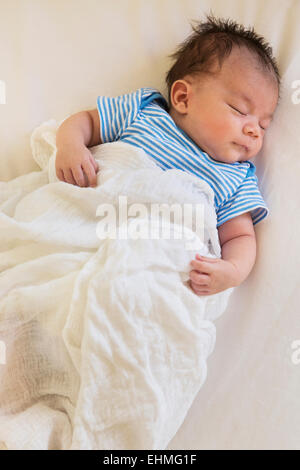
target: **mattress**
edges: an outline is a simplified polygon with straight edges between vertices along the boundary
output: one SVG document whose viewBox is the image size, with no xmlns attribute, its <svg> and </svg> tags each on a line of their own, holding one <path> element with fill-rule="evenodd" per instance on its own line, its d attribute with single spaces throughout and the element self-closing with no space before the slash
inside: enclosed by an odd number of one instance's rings
<svg viewBox="0 0 300 470">
<path fill-rule="evenodd" d="M 166 93 L 164 78 L 170 64 L 169 54 L 191 31 L 190 21 L 203 18 L 210 10 L 217 16 L 229 17 L 248 26 L 252 26 L 270 42 L 278 62 L 282 78 L 281 98 L 262 150 L 255 160 L 260 188 L 270 210 L 270 216 L 255 227 L 258 246 L 257 262 L 249 277 L 232 295 L 226 311 L 216 322 L 217 338 L 215 350 L 208 362 L 208 376 L 183 424 L 169 445 L 169 449 L 300 449 L 300 360 L 296 350 L 300 348 L 299 295 L 300 277 L 297 243 L 300 238 L 300 221 L 299 217 L 300 195 L 299 183 L 300 171 L 300 4 L 299 0 L 230 0 L 223 2 L 216 0 L 132 0 L 113 2 L 106 0 L 50 0 L 11 1 L 1 3 L 0 32 L 1 56 L 0 79 L 0 181 L 6 181 L 26 173 L 40 170 L 31 155 L 30 136 L 37 126 L 51 118 L 59 121 L 78 111 L 95 108 L 98 94 L 114 96 L 149 86 Z"/>
</svg>

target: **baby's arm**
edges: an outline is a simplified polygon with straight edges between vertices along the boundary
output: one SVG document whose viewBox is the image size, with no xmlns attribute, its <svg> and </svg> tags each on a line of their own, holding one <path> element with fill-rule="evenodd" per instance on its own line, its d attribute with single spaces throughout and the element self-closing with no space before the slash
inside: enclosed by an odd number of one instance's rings
<svg viewBox="0 0 300 470">
<path fill-rule="evenodd" d="M 197 295 L 210 295 L 224 290 L 228 288 L 237 286 L 245 280 L 251 271 L 254 265 L 256 256 L 256 242 L 255 233 L 250 212 L 248 212 L 232 219 L 221 225 L 218 230 L 221 248 L 222 258 L 220 259 L 204 257 L 199 257 L 191 262 L 193 269 L 190 273 L 191 286 Z"/>
<path fill-rule="evenodd" d="M 68 183 L 80 186 L 87 186 L 86 185 L 96 186 L 98 165 L 88 148 L 97 145 L 101 143 L 100 136 L 100 123 L 97 109 L 89 111 L 83 111 L 72 115 L 62 123 L 57 132 L 56 137 L 57 152 L 56 155 L 56 174 L 59 179 Z M 84 172 L 87 178 L 87 182 L 85 182 Z"/>
</svg>

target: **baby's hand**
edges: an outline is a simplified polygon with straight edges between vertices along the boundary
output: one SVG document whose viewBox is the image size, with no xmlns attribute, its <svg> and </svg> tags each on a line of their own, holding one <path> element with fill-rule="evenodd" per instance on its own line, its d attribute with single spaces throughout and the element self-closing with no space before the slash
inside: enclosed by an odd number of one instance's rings
<svg viewBox="0 0 300 470">
<path fill-rule="evenodd" d="M 198 295 L 212 295 L 237 285 L 238 274 L 237 269 L 232 262 L 217 258 L 212 258 L 200 256 L 197 253 L 196 260 L 192 260 L 190 264 L 194 269 L 190 273 L 190 284 L 194 292 Z"/>
<path fill-rule="evenodd" d="M 80 145 L 65 146 L 61 149 L 57 148 L 56 161 L 55 165 L 57 177 L 62 181 L 83 187 L 88 186 L 96 186 L 97 182 L 97 173 L 99 169 L 98 163 L 94 159 L 88 148 L 84 144 Z"/>
</svg>

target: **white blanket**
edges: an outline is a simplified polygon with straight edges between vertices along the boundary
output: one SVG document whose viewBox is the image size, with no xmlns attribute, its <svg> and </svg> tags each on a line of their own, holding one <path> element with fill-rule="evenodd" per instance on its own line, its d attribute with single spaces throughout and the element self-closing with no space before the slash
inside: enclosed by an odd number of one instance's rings
<svg viewBox="0 0 300 470">
<path fill-rule="evenodd" d="M 55 174 L 55 121 L 49 121 L 35 130 L 31 140 L 33 155 L 41 170 L 0 184 L 0 340 L 2 346 L 2 364 L 0 359 L 0 448 L 14 449 L 165 449 L 183 421 L 207 374 L 207 358 L 214 350 L 216 331 L 212 320 L 222 315 L 232 288 L 215 296 L 197 297 L 188 285 L 189 264 L 197 252 L 210 256 L 220 256 L 212 191 L 206 183 L 179 170 L 163 171 L 147 158 L 143 151 L 122 143 L 104 144 L 92 150 L 100 166 L 97 188 L 82 188 L 58 181 Z M 205 204 L 204 244 L 194 235 L 200 249 L 186 249 L 187 239 L 101 239 L 97 234 L 97 209 L 100 204 L 108 203 L 118 210 L 119 194 L 128 197 L 128 203 L 144 203 L 148 208 L 153 202 Z"/>
</svg>

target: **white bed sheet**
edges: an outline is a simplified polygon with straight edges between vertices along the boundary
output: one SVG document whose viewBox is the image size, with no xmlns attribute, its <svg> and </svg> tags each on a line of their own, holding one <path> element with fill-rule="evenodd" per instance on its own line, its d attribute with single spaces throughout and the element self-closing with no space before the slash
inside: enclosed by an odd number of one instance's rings
<svg viewBox="0 0 300 470">
<path fill-rule="evenodd" d="M 217 322 L 217 341 L 215 350 L 208 362 L 208 379 L 198 395 L 183 425 L 170 444 L 169 449 L 300 449 L 300 360 L 292 346 L 300 337 L 299 305 L 300 297 L 299 257 L 297 243 L 300 237 L 299 205 L 300 149 L 300 62 L 300 0 L 226 0 L 120 0 L 116 2 L 91 0 L 29 0 L 22 2 L 12 0 L 8 3 L 1 0 L 0 35 L 1 54 L 0 79 L 6 84 L 6 104 L 0 104 L 0 180 L 5 181 L 38 168 L 31 157 L 30 136 L 34 128 L 50 118 L 59 120 L 80 110 L 95 108 L 97 96 L 101 94 L 114 96 L 144 86 L 156 87 L 165 92 L 164 75 L 170 64 L 167 56 L 190 31 L 189 20 L 200 18 L 211 9 L 217 15 L 228 16 L 247 25 L 252 25 L 271 42 L 283 77 L 282 97 L 263 150 L 255 162 L 262 192 L 270 209 L 270 217 L 257 225 L 258 251 L 257 262 L 249 278 L 232 296 L 226 312 Z"/>
</svg>

